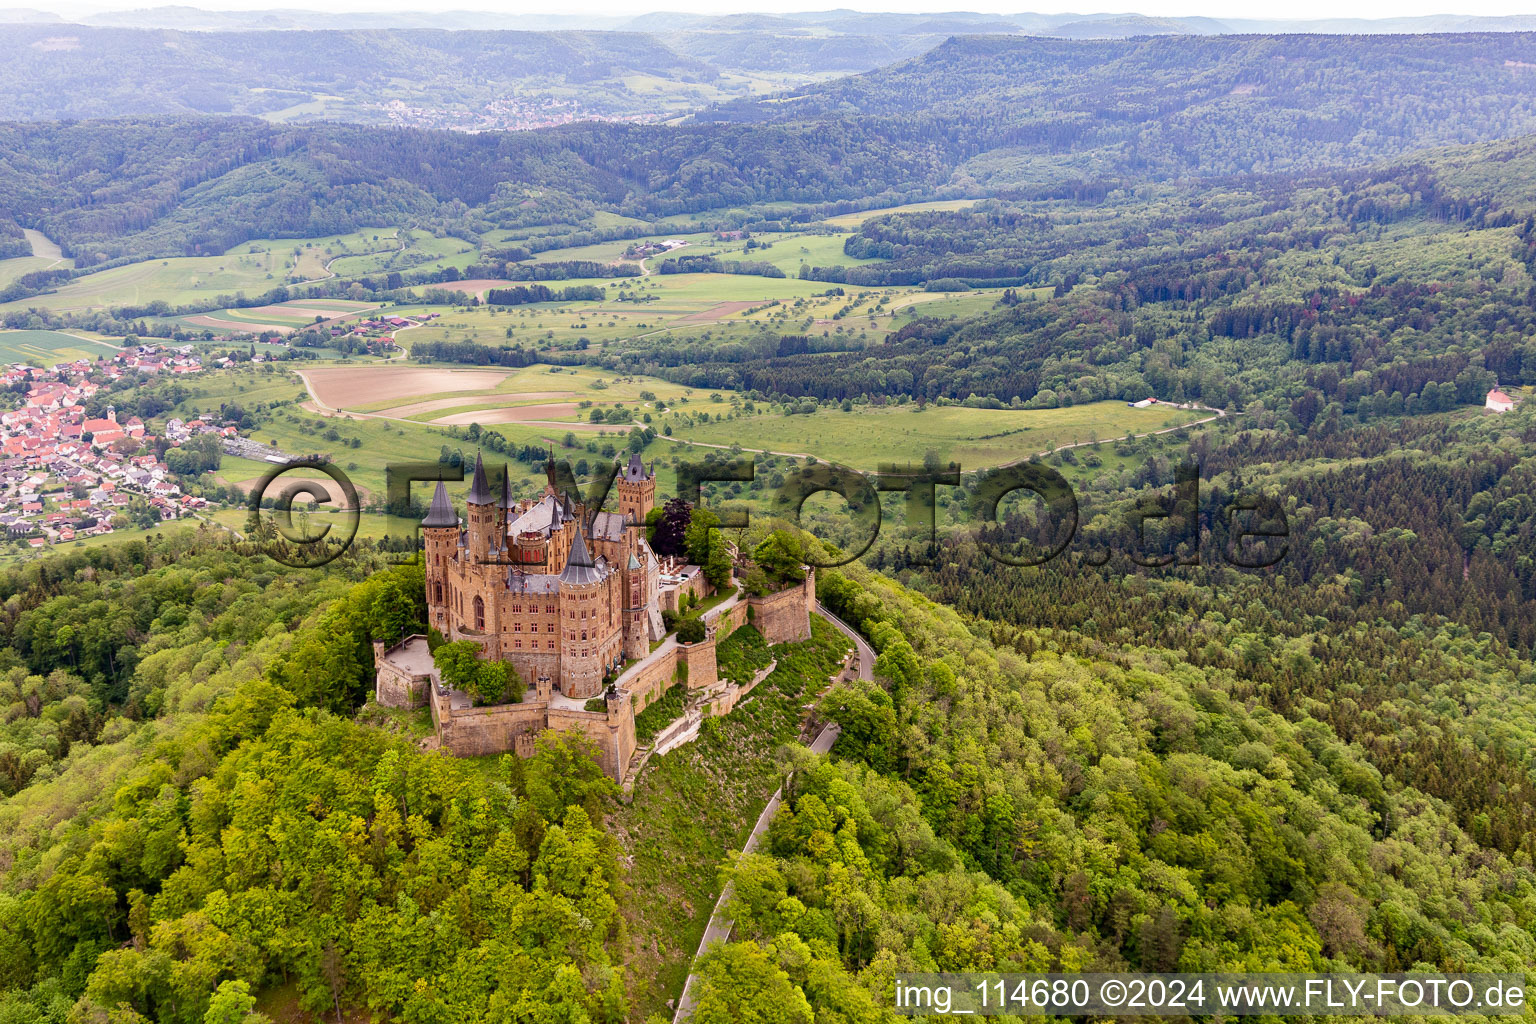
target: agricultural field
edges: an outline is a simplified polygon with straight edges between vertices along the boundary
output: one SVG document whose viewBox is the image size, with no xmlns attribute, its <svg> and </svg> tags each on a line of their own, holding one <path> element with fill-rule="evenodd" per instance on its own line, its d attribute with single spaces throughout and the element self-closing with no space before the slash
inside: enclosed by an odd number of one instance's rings
<svg viewBox="0 0 1536 1024">
<path fill-rule="evenodd" d="M 961 199 L 914 203 L 891 207 L 874 209 L 836 216 L 825 219 L 824 223 L 850 232 L 855 230 L 865 221 L 882 215 L 931 211 L 950 211 L 962 209 L 976 203 L 975 199 Z"/>
<path fill-rule="evenodd" d="M 327 268 L 333 276 L 348 278 L 393 271 L 441 270 L 451 266 L 461 269 L 476 260 L 479 248 L 473 243 L 460 238 L 448 237 L 438 238 L 425 231 L 404 230 L 373 240 L 371 249 L 355 254 L 338 256 Z"/>
<path fill-rule="evenodd" d="M 384 366 L 308 367 L 295 371 L 306 383 L 311 399 L 302 404 L 306 410 L 348 418 L 392 421 L 452 430 L 476 424 L 494 428 L 516 444 L 564 444 L 566 433 L 580 434 L 583 440 L 623 436 L 646 416 L 660 417 L 658 405 L 685 405 L 699 399 L 692 389 L 654 378 L 613 376 L 588 367 L 566 368 L 542 365 L 518 369 L 448 369 L 411 364 Z M 605 419 L 592 421 L 594 410 Z"/>
<path fill-rule="evenodd" d="M 260 239 L 239 244 L 221 255 L 154 259 L 80 276 L 52 292 L 0 305 L 0 310 L 34 307 L 65 312 L 163 301 L 174 307 L 241 292 L 257 295 L 278 286 L 325 280 L 335 276 L 352 277 L 383 270 L 466 266 L 477 255 L 473 245 L 460 239 L 438 239 L 424 232 L 383 227 L 344 234 L 303 239 Z M 35 256 L 0 262 L 0 285 L 58 261 L 57 249 L 39 235 L 33 240 Z"/>
<path fill-rule="evenodd" d="M 337 276 L 331 265 L 342 260 L 397 252 L 401 245 L 398 228 L 380 226 L 343 234 L 308 238 L 278 238 L 253 240 L 231 248 L 225 255 L 272 253 L 281 255 L 287 274 L 283 283 L 291 284 L 317 281 Z"/>
<path fill-rule="evenodd" d="M 921 462 L 929 451 L 970 471 L 1020 460 L 1060 446 L 1152 432 L 1180 426 L 1211 414 L 1159 406 L 1136 410 L 1121 402 L 1107 401 L 1059 409 L 1025 410 L 903 405 L 883 408 L 857 406 L 849 412 L 831 408 L 803 415 L 737 413 L 734 419 L 699 423 L 687 408 L 671 413 L 659 422 L 672 428 L 671 440 L 728 447 L 741 443 L 743 450 L 757 449 L 799 457 L 810 456 L 864 470 L 874 470 L 881 462 Z"/>
<path fill-rule="evenodd" d="M 999 288 L 957 293 L 927 292 L 912 288 L 864 288 L 798 280 L 722 274 L 651 275 L 643 278 L 561 281 L 559 287 L 591 283 L 605 288 L 607 297 L 597 302 L 540 303 L 506 308 L 438 308 L 441 318 L 396 338 L 406 348 L 428 341 L 472 341 L 489 346 L 584 348 L 664 335 L 679 342 L 693 340 L 720 342 L 745 339 L 767 329 L 781 334 L 848 335 L 851 348 L 880 343 L 885 333 L 919 316 L 957 316 L 983 311 L 997 303 Z M 799 248 L 781 258 L 799 260 Z M 828 236 L 805 236 L 808 241 L 824 241 Z M 840 288 L 844 295 L 825 294 Z"/>
<path fill-rule="evenodd" d="M 322 299 L 296 299 L 277 304 L 252 307 L 237 307 L 173 318 L 193 330 L 224 336 L 240 333 L 263 333 L 284 335 L 322 321 L 340 321 L 356 318 L 380 307 L 376 303 L 326 298 Z"/>
<path fill-rule="evenodd" d="M 30 229 L 24 229 L 23 234 L 31 245 L 33 255 L 0 260 L 0 288 L 7 286 L 23 275 L 41 270 L 52 269 L 65 263 L 60 247 L 40 232 Z"/>
<path fill-rule="evenodd" d="M 177 257 L 141 262 L 89 274 L 67 282 L 54 291 L 1 305 L 0 310 L 38 308 L 64 312 L 164 301 L 175 307 L 239 292 L 261 293 L 285 282 L 290 265 L 286 258 L 266 249 L 203 257 Z"/>
<path fill-rule="evenodd" d="M 109 355 L 116 346 L 106 342 L 96 341 L 61 332 L 41 330 L 23 330 L 19 331 L 0 331 L 0 363 L 29 363 L 36 366 L 45 367 L 81 359 L 95 359 L 100 356 Z"/>
</svg>

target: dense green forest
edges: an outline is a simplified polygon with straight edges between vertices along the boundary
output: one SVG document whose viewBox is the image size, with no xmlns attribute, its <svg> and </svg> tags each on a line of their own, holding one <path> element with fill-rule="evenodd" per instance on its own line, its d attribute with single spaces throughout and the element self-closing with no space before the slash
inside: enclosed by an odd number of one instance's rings
<svg viewBox="0 0 1536 1024">
<path fill-rule="evenodd" d="M 732 861 L 737 940 L 704 958 L 698 1020 L 896 1020 L 876 1003 L 899 970 L 1140 970 L 1523 969 L 1533 954 L 1529 852 L 1499 853 L 1456 824 L 1454 809 L 1374 764 L 1369 747 L 1344 740 L 1309 704 L 1283 714 L 1253 700 L 1239 672 L 1132 643 L 1090 651 L 1029 628 L 994 630 L 860 569 L 821 577 L 822 599 L 859 622 L 879 651 L 879 685 L 853 684 L 829 694 L 823 707 L 845 727 L 830 763 L 796 754 L 787 759 L 788 799 L 772 822 L 765 850 Z M 787 1007 L 785 1016 L 762 1016 L 765 1003 Z"/>
<path fill-rule="evenodd" d="M 944 164 L 931 152 L 891 153 L 882 135 L 852 123 L 760 129 L 743 126 L 670 127 L 589 123 L 539 132 L 470 134 L 341 126 L 279 127 L 249 118 L 183 119 L 0 125 L 0 212 L 55 239 L 82 266 L 125 257 L 221 252 L 249 238 L 327 235 L 386 222 L 422 223 L 477 231 L 567 219 L 573 203 L 588 203 L 650 217 L 770 201 L 813 203 L 888 194 L 899 197 L 941 181 Z"/>
<path fill-rule="evenodd" d="M 1529 133 L 1536 115 L 1536 78 L 1517 70 L 1532 41 L 1528 35 L 1502 34 L 1431 36 L 1339 37 L 1322 35 L 1246 36 L 1088 41 L 978 36 L 955 38 L 916 58 L 868 73 L 804 87 L 781 101 L 736 100 L 704 115 L 722 120 L 780 122 L 851 116 L 886 129 L 903 146 L 936 145 L 958 159 L 953 183 L 992 191 L 1057 192 L 1070 183 L 1192 175 L 1207 177 L 1363 164 L 1427 146 L 1474 142 Z"/>
</svg>

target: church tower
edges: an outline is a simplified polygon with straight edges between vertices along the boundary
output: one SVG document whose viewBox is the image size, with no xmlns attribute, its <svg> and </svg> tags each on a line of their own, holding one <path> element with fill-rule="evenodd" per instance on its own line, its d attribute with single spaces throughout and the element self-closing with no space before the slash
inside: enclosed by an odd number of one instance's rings
<svg viewBox="0 0 1536 1024">
<path fill-rule="evenodd" d="M 618 476 L 617 485 L 620 510 L 627 522 L 644 523 L 647 515 L 655 505 L 656 488 L 654 466 L 648 472 L 638 453 L 634 453 Z"/>
<path fill-rule="evenodd" d="M 450 586 L 448 579 L 448 567 L 455 554 L 459 535 L 459 520 L 454 511 L 443 482 L 438 481 L 428 514 L 422 523 L 424 541 L 425 583 L 429 625 L 446 635 L 449 633 L 447 614 Z"/>
<path fill-rule="evenodd" d="M 491 548 L 500 546 L 496 533 L 496 525 L 501 517 L 497 507 L 497 501 L 489 486 L 480 453 L 477 452 L 471 488 L 466 498 L 468 535 L 467 542 L 469 561 L 473 564 L 485 564 L 491 562 Z"/>
</svg>

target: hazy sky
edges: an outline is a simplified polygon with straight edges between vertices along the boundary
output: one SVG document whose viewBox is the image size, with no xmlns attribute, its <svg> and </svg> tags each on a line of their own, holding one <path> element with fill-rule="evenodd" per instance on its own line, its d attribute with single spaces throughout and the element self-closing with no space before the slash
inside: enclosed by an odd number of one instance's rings
<svg viewBox="0 0 1536 1024">
<path fill-rule="evenodd" d="M 1536 0 L 1353 0 L 1263 0 L 1248 4 L 1234 4 L 1227 0 L 1143 0 L 1132 8 L 1111 4 L 1101 8 L 1075 0 L 1060 2 L 968 2 L 946 5 L 929 0 L 881 0 L 869 3 L 832 1 L 820 4 L 803 0 L 756 0 L 747 4 L 709 0 L 663 0 L 654 6 L 610 0 L 567 0 L 557 8 L 561 13 L 611 15 L 636 14 L 659 9 L 713 14 L 840 9 L 871 11 L 929 12 L 948 9 L 1001 13 L 1025 11 L 1050 13 L 1129 9 L 1147 15 L 1200 15 L 1219 18 L 1381 18 L 1451 13 L 1461 15 L 1536 14 Z M 67 17 L 101 12 L 176 3 L 212 10 L 275 9 L 308 9 L 339 12 L 386 10 L 493 10 L 506 13 L 550 13 L 551 5 L 510 0 L 446 0 L 437 5 L 419 0 L 324 0 L 145 0 L 135 3 L 118 0 L 0 0 L 0 5 L 51 10 Z"/>
</svg>

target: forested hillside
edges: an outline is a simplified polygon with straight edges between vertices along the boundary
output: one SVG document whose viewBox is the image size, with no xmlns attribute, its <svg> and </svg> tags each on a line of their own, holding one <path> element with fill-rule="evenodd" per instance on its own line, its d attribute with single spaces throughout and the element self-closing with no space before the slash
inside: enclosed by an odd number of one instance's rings
<svg viewBox="0 0 1536 1024">
<path fill-rule="evenodd" d="M 1528 855 L 1500 853 L 1457 825 L 1454 810 L 1373 763 L 1371 749 L 1345 741 L 1309 704 L 1280 713 L 1252 699 L 1240 671 L 1133 643 L 1091 650 L 1026 627 L 994 633 L 862 570 L 822 576 L 822 599 L 859 622 L 878 650 L 881 685 L 852 684 L 829 695 L 823 707 L 845 727 L 832 764 L 797 756 L 785 805 L 773 820 L 765 850 L 732 862 L 737 941 L 705 957 L 698 1020 L 713 1024 L 748 1019 L 769 1000 L 785 1008 L 777 1020 L 888 1019 L 874 1004 L 901 970 L 1138 970 L 1523 969 L 1535 951 Z"/>
<path fill-rule="evenodd" d="M 941 194 L 1097 200 L 1145 181 L 1284 174 L 1388 163 L 1411 149 L 1505 138 L 1536 130 L 1536 78 L 1520 63 L 1533 37 L 1503 35 L 1434 37 L 1216 37 L 1185 42 L 1158 40 L 1086 42 L 977 36 L 955 39 L 910 62 L 800 91 L 786 100 L 720 107 L 686 125 L 578 124 L 531 132 L 470 134 L 328 125 L 283 127 L 254 120 L 197 118 L 0 125 L 0 217 L 44 231 L 82 266 L 126 258 L 217 252 L 250 238 L 334 233 L 403 221 L 468 236 L 513 226 L 586 222 L 597 209 L 643 218 L 771 203 L 811 207 L 837 200 L 870 206 Z M 1016 246 L 1038 254 L 1029 219 L 977 237 L 961 229 L 949 254 L 929 254 L 914 266 L 912 232 L 866 235 L 864 254 L 902 247 L 903 260 L 886 275 L 893 281 L 919 280 L 934 271 L 974 277 L 975 249 Z M 613 51 L 585 37 L 536 37 L 537 60 L 559 61 L 572 78 L 649 59 L 647 49 Z M 481 45 L 427 33 L 416 45 L 447 45 L 466 69 L 506 61 L 493 36 Z M 236 35 L 256 47 L 262 35 Z"/>
<path fill-rule="evenodd" d="M 592 123 L 542 132 L 469 134 L 340 126 L 279 128 L 250 118 L 0 125 L 0 214 L 42 230 L 85 265 L 123 257 L 219 252 L 249 238 L 320 235 L 400 220 L 473 230 L 562 220 L 581 202 L 649 217 L 782 199 L 807 204 L 891 193 L 902 195 L 942 181 L 945 163 L 932 152 L 890 153 L 882 136 L 854 124 L 675 128 Z"/>
<path fill-rule="evenodd" d="M 1536 128 L 1536 77 L 1524 66 L 1534 41 L 1528 33 L 1448 36 L 1349 37 L 1318 35 L 1139 39 L 1126 41 L 1081 41 L 972 36 L 952 39 L 920 57 L 868 73 L 802 88 L 783 101 L 737 101 L 700 116 L 721 120 L 763 122 L 857 116 L 878 122 L 903 146 L 937 144 L 959 159 L 956 184 L 987 189 L 1051 190 L 1069 182 L 1279 172 L 1368 163 L 1419 148 L 1513 136 Z"/>
<path fill-rule="evenodd" d="M 444 128 L 461 116 L 464 127 L 483 127 L 492 110 L 491 127 L 534 127 L 572 119 L 665 112 L 668 105 L 628 90 L 622 80 L 629 75 L 653 75 L 682 85 L 711 83 L 719 73 L 703 61 L 678 54 L 650 35 L 618 32 L 450 32 L 431 29 L 309 32 L 188 32 L 52 25 L 9 26 L 0 63 L 0 120 L 45 120 L 185 114 L 277 115 L 378 124 L 431 124 L 435 113 Z"/>
</svg>

